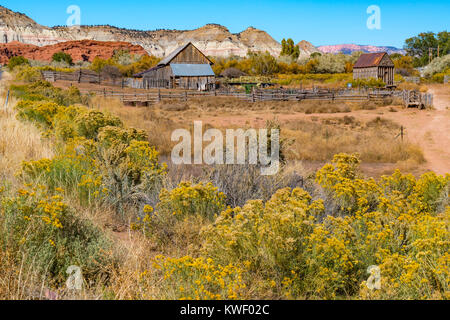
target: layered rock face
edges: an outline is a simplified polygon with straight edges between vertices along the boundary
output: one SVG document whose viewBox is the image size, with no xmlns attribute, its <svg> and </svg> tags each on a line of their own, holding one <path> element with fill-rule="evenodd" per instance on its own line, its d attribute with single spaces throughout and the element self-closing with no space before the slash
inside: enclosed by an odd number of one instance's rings
<svg viewBox="0 0 450 320">
<path fill-rule="evenodd" d="M 281 52 L 281 45 L 265 32 L 251 27 L 241 33 L 233 34 L 225 27 L 214 24 L 210 24 L 195 30 L 181 31 L 171 30 L 142 31 L 122 29 L 110 26 L 57 27 L 51 28 L 40 25 L 25 15 L 10 10 L 0 6 L 0 43 L 7 43 L 17 41 L 38 46 L 46 46 L 68 41 L 81 40 L 87 40 L 126 42 L 141 46 L 150 54 L 160 57 L 164 57 L 180 46 L 190 42 L 207 55 L 222 57 L 227 57 L 231 55 L 245 56 L 249 50 L 256 51 L 267 51 L 276 56 Z"/>
<path fill-rule="evenodd" d="M 300 49 L 300 58 L 304 57 L 308 57 L 313 53 L 320 52 L 316 47 L 309 42 L 305 40 L 300 41 L 297 45 Z"/>
<path fill-rule="evenodd" d="M 63 52 L 70 54 L 74 62 L 75 61 L 87 61 L 92 62 L 97 56 L 103 59 L 108 59 L 112 57 L 117 50 L 127 50 L 133 54 L 144 55 L 148 53 L 140 46 L 131 44 L 127 42 L 106 42 L 90 40 L 82 40 L 78 41 L 68 41 L 46 46 L 38 46 L 30 44 L 25 44 L 15 41 L 5 44 L 0 44 L 0 64 L 7 64 L 10 58 L 14 56 L 22 56 L 28 59 L 42 61 L 51 61 L 54 53 Z"/>
</svg>

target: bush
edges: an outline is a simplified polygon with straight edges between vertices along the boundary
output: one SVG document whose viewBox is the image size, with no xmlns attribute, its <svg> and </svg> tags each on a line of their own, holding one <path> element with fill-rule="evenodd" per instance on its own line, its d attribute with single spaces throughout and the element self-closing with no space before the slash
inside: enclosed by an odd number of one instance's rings
<svg viewBox="0 0 450 320">
<path fill-rule="evenodd" d="M 30 84 L 24 85 L 11 85 L 10 88 L 12 93 L 16 98 L 24 100 L 30 100 L 37 101 L 42 100 L 54 102 L 60 105 L 67 106 L 75 104 L 83 103 L 87 103 L 87 98 L 82 96 L 78 88 L 73 86 L 66 90 L 56 88 L 50 83 L 46 81 L 39 80 Z"/>
<path fill-rule="evenodd" d="M 184 300 L 233 300 L 244 299 L 243 292 L 246 287 L 242 280 L 242 276 L 243 270 L 231 264 L 224 266 L 216 264 L 212 259 L 198 258 L 187 256 L 180 258 L 170 258 L 162 256 L 158 256 L 154 260 L 153 264 L 154 268 L 143 272 L 139 279 L 143 287 L 145 292 L 154 286 L 156 280 L 159 287 L 157 299 Z M 141 293 L 140 299 L 148 299 L 153 298 Z"/>
<path fill-rule="evenodd" d="M 8 63 L 8 68 L 11 72 L 12 71 L 18 66 L 25 65 L 29 65 L 29 63 L 28 59 L 27 59 L 22 56 L 14 56 L 16 57 L 11 57 Z"/>
<path fill-rule="evenodd" d="M 104 114 L 103 112 L 94 110 L 86 110 L 86 112 L 80 113 L 75 119 L 75 126 L 77 135 L 84 137 L 88 139 L 96 139 L 100 129 L 107 126 L 114 126 L 121 127 L 122 123 L 120 119 L 111 115 Z"/>
<path fill-rule="evenodd" d="M 19 80 L 26 82 L 34 82 L 38 81 L 42 79 L 42 75 L 39 69 L 25 65 L 21 65 L 15 68 L 16 74 L 16 79 Z"/>
<path fill-rule="evenodd" d="M 450 74 L 450 54 L 449 54 L 442 57 L 434 59 L 431 63 L 426 66 L 424 70 L 424 76 L 430 79 L 433 75 L 437 74 L 442 73 Z"/>
<path fill-rule="evenodd" d="M 0 246 L 15 253 L 15 258 L 18 264 L 22 264 L 25 269 L 32 268 L 39 272 L 43 278 L 47 277 L 53 280 L 52 285 L 62 285 L 67 278 L 66 271 L 69 266 L 76 265 L 80 267 L 86 280 L 92 280 L 101 273 L 112 260 L 110 253 L 111 249 L 111 242 L 92 224 L 79 218 L 70 207 L 66 205 L 60 195 L 52 196 L 42 189 L 35 188 L 29 190 L 23 189 L 18 191 L 17 196 L 2 199 L 1 203 L 2 213 L 0 217 L 0 226 L 2 230 L 0 234 Z"/>
<path fill-rule="evenodd" d="M 157 211 L 153 213 L 153 208 L 149 206 L 144 207 L 144 217 L 139 219 L 137 223 L 134 225 L 134 229 L 141 230 L 146 236 L 153 237 L 161 243 L 165 243 L 169 240 L 175 241 L 179 241 L 184 237 L 179 235 L 186 229 L 184 225 L 194 222 L 198 225 L 192 229 L 193 237 L 198 239 L 199 233 L 199 228 L 206 222 L 210 222 L 214 220 L 216 215 L 225 209 L 225 198 L 224 194 L 219 192 L 211 183 L 194 185 L 189 182 L 182 182 L 173 190 L 162 189 L 159 196 L 160 200 L 157 206 Z"/>
<path fill-rule="evenodd" d="M 52 57 L 52 61 L 57 62 L 64 62 L 69 65 L 69 66 L 73 64 L 73 61 L 71 55 L 67 53 L 61 52 L 56 52 L 58 53 L 54 53 Z"/>
<path fill-rule="evenodd" d="M 53 120 L 56 114 L 60 112 L 65 108 L 53 102 L 25 101 L 21 100 L 16 106 L 17 116 L 19 119 L 33 122 L 40 128 L 45 130 L 53 128 Z"/>
</svg>

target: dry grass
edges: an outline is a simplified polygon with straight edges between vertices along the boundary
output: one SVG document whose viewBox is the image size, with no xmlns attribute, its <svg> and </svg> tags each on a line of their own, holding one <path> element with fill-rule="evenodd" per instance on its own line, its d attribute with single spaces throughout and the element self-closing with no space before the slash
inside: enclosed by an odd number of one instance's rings
<svg viewBox="0 0 450 320">
<path fill-rule="evenodd" d="M 260 102 L 252 103 L 229 97 L 207 97 L 192 99 L 187 102 L 177 101 L 163 101 L 153 107 L 124 107 L 118 100 L 106 99 L 102 97 L 94 97 L 91 105 L 102 110 L 106 110 L 120 117 L 126 125 L 146 130 L 151 144 L 155 145 L 162 155 L 169 155 L 174 144 L 170 139 L 172 131 L 179 128 L 191 129 L 193 120 L 204 120 L 204 127 L 213 126 L 221 130 L 237 127 L 223 119 L 230 117 L 248 117 L 267 114 L 336 114 L 335 117 L 325 117 L 320 119 L 314 116 L 309 120 L 289 120 L 281 122 L 282 136 L 292 142 L 286 153 L 289 160 L 325 161 L 332 159 L 333 155 L 342 152 L 358 152 L 364 162 L 373 163 L 396 163 L 400 161 L 408 161 L 417 165 L 425 162 L 424 157 L 419 147 L 406 141 L 402 143 L 399 139 L 394 139 L 400 130 L 400 126 L 394 122 L 378 117 L 366 122 L 357 119 L 350 112 L 357 110 L 373 110 L 389 104 L 393 101 L 385 101 L 364 103 L 335 103 L 320 101 L 286 102 Z"/>
<path fill-rule="evenodd" d="M 376 163 L 395 163 L 401 161 L 412 160 L 417 164 L 422 164 L 425 160 L 423 154 L 419 147 L 406 141 L 402 142 L 399 138 L 394 139 L 399 132 L 399 125 L 394 122 L 378 117 L 365 123 L 357 120 L 351 116 L 345 116 L 322 119 L 313 119 L 313 121 L 304 120 L 288 122 L 284 127 L 284 133 L 285 137 L 291 140 L 292 144 L 288 150 L 287 154 L 288 158 L 292 160 L 299 159 L 317 161 L 326 161 L 333 157 L 334 154 L 342 152 L 351 153 L 359 153 L 363 162 Z"/>
<path fill-rule="evenodd" d="M 414 90 L 425 93 L 426 92 L 428 91 L 428 87 L 424 85 L 417 84 L 409 82 L 403 82 L 398 85 L 398 89 L 401 90 Z"/>
<path fill-rule="evenodd" d="M 28 124 L 20 122 L 16 119 L 14 114 L 2 112 L 0 114 L 0 132 L 2 133 L 0 136 L 0 175 L 3 179 L 7 178 L 11 179 L 23 161 L 35 160 L 43 158 L 48 158 L 52 157 L 53 153 L 52 149 L 48 142 L 44 141 L 38 129 L 31 124 Z"/>
</svg>

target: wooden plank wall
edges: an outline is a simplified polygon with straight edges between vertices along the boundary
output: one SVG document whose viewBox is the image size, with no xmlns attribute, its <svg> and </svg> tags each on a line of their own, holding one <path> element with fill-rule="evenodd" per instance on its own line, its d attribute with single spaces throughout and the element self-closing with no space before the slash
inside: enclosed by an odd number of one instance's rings
<svg viewBox="0 0 450 320">
<path fill-rule="evenodd" d="M 175 57 L 171 63 L 177 63 L 196 64 L 209 64 L 210 62 L 202 53 L 191 44 L 188 46 L 181 52 Z"/>
</svg>

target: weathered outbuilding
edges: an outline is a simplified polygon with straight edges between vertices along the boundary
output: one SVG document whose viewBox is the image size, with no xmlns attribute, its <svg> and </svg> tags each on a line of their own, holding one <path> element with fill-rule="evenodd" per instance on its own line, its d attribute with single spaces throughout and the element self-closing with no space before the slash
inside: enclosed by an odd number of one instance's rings
<svg viewBox="0 0 450 320">
<path fill-rule="evenodd" d="M 372 78 L 377 79 L 381 79 L 388 86 L 394 86 L 394 63 L 386 52 L 379 53 L 362 54 L 358 60 L 355 64 L 353 68 L 353 79 L 368 79 Z"/>
<path fill-rule="evenodd" d="M 211 67 L 213 63 L 199 50 L 190 42 L 176 50 L 166 57 L 156 66 L 148 70 L 135 75 L 136 78 L 142 78 L 144 88 L 177 88 L 201 90 L 207 90 L 213 88 L 215 84 L 215 75 Z"/>
</svg>

